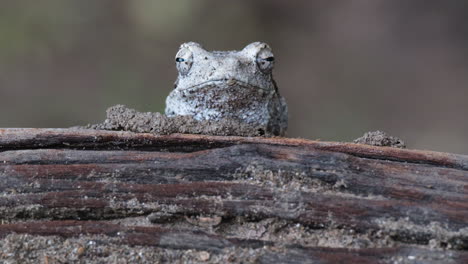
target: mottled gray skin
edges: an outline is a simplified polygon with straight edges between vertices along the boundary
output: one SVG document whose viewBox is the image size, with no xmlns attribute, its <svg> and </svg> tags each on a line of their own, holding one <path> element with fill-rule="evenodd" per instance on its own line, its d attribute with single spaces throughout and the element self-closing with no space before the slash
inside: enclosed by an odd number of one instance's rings
<svg viewBox="0 0 468 264">
<path fill-rule="evenodd" d="M 179 73 L 174 89 L 166 99 L 166 108 L 165 112 L 167 116 L 187 115 L 192 116 L 197 120 L 220 120 L 225 118 L 236 119 L 249 124 L 264 126 L 271 133 L 275 135 L 282 135 L 286 133 L 288 118 L 286 101 L 279 93 L 275 82 L 272 76 L 272 72 L 274 65 L 274 57 L 269 46 L 265 43 L 257 42 L 250 44 L 240 51 L 207 51 L 198 43 L 191 42 L 182 44 L 176 56 L 176 65 Z"/>
</svg>

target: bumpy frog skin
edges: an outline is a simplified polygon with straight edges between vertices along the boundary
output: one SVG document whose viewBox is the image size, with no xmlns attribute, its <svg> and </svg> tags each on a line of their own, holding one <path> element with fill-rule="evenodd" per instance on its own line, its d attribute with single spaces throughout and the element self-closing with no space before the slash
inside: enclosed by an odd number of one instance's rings
<svg viewBox="0 0 468 264">
<path fill-rule="evenodd" d="M 191 42 L 182 44 L 176 56 L 176 65 L 179 73 L 174 89 L 166 99 L 166 116 L 189 115 L 198 120 L 218 120 L 226 118 L 238 119 L 244 122 L 265 127 L 268 132 L 277 135 L 284 135 L 287 128 L 287 106 L 284 98 L 280 96 L 275 82 L 272 76 L 272 72 L 274 65 L 274 57 L 270 48 L 266 43 L 256 42 L 250 44 L 240 51 L 207 51 L 198 43 Z"/>
</svg>

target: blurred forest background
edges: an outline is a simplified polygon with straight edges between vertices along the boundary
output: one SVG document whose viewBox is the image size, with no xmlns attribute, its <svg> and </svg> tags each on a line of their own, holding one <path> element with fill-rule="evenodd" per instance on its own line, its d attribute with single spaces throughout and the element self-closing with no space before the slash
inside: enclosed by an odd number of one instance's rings
<svg viewBox="0 0 468 264">
<path fill-rule="evenodd" d="M 106 107 L 116 104 L 123 104 L 141 111 L 163 111 L 166 97 L 172 88 L 176 77 L 174 58 L 180 44 L 187 41 L 197 41 L 209 50 L 230 50 L 241 49 L 252 41 L 265 41 L 273 48 L 277 61 L 274 73 L 281 92 L 287 99 L 290 109 L 290 123 L 289 136 L 326 140 L 350 141 L 367 131 L 380 129 L 403 139 L 409 147 L 468 154 L 468 1 L 412 0 L 324 0 L 320 1 L 248 0 L 235 1 L 205 0 L 142 0 L 138 1 L 118 0 L 46 0 L 35 3 L 31 1 L 13 0 L 0 2 L 0 127 L 65 127 L 99 122 L 104 119 Z"/>
</svg>

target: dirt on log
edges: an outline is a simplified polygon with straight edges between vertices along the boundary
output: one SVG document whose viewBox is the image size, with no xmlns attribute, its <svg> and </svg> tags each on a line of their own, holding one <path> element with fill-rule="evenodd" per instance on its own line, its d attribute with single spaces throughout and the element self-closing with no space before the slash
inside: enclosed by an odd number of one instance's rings
<svg viewBox="0 0 468 264">
<path fill-rule="evenodd" d="M 141 263 L 166 262 L 224 263 L 468 263 L 468 156 L 435 152 L 370 146 L 350 143 L 324 142 L 301 139 L 189 135 L 178 134 L 159 136 L 154 134 L 76 129 L 0 129 L 0 262 L 43 263 L 85 262 L 90 263 Z"/>
</svg>

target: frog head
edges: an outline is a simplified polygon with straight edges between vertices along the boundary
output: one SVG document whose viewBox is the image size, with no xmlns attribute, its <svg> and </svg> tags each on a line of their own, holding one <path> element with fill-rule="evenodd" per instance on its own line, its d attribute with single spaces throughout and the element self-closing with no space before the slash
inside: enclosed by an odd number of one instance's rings
<svg viewBox="0 0 468 264">
<path fill-rule="evenodd" d="M 257 89 L 269 91 L 275 91 L 276 86 L 272 77 L 272 71 L 274 67 L 275 59 L 271 49 L 268 44 L 260 42 L 255 42 L 248 45 L 243 49 L 239 51 L 206 51 L 200 44 L 193 42 L 189 42 L 181 45 L 175 59 L 178 72 L 178 77 L 175 85 L 175 89 L 182 90 L 188 89 L 193 90 L 200 88 L 211 87 L 220 88 L 231 87 Z"/>
</svg>

